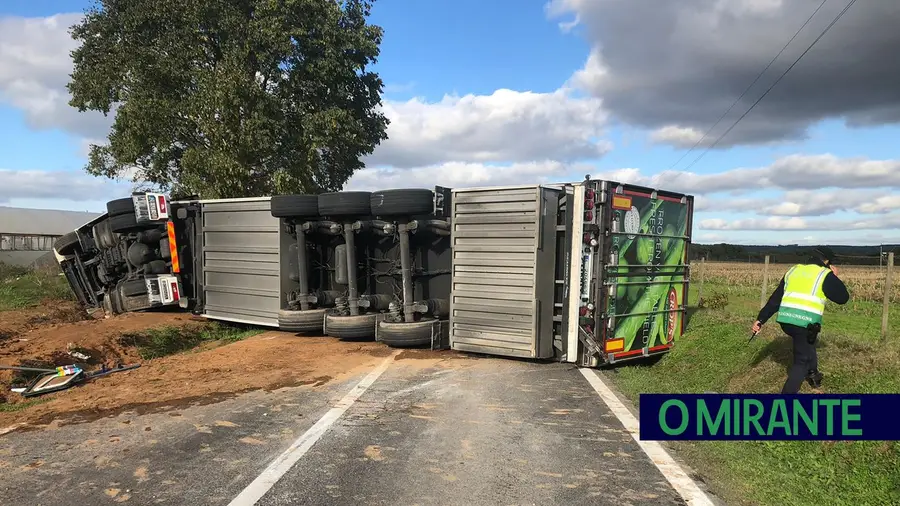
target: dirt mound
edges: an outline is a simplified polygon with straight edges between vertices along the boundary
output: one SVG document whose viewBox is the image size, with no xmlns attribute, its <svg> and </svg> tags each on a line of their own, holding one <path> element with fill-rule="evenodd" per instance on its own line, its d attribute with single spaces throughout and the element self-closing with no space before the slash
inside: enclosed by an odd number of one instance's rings
<svg viewBox="0 0 900 506">
<path fill-rule="evenodd" d="M 0 364 L 7 365 L 56 366 L 74 364 L 86 366 L 115 365 L 139 360 L 136 350 L 119 339 L 124 333 L 144 331 L 149 328 L 171 325 L 188 325 L 193 323 L 190 317 L 183 314 L 161 313 L 133 313 L 106 319 L 79 319 L 77 315 L 64 308 L 35 311 L 30 310 L 0 313 L 8 324 L 19 324 L 15 334 L 0 342 Z M 9 384 L 13 376 L 12 371 L 0 371 L 0 383 Z M 17 313 L 9 318 L 8 313 Z"/>
<path fill-rule="evenodd" d="M 53 304 L 37 307 L 0 312 L 0 346 L 11 340 L 17 339 L 23 334 L 38 327 L 89 320 L 93 318 L 84 311 L 78 304 L 68 301 L 60 301 Z"/>
<path fill-rule="evenodd" d="M 289 333 L 267 332 L 242 341 L 212 349 L 200 350 L 143 362 L 140 368 L 99 378 L 67 390 L 39 397 L 43 402 L 18 411 L 0 414 L 0 428 L 25 423 L 23 430 L 49 424 L 55 421 L 55 425 L 83 422 L 127 411 L 139 413 L 178 408 L 186 405 L 212 403 L 243 392 L 260 389 L 271 390 L 283 387 L 309 384 L 317 386 L 372 367 L 394 351 L 379 343 L 348 343 L 325 337 L 297 337 Z M 130 315 L 129 322 L 145 319 L 148 315 Z M 110 318 L 111 327 L 118 329 L 126 325 Z"/>
</svg>

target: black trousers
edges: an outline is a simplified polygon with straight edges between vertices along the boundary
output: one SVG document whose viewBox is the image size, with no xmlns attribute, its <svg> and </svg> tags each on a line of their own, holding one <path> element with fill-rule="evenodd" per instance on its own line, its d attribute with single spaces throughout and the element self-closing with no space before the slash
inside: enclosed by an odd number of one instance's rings
<svg viewBox="0 0 900 506">
<path fill-rule="evenodd" d="M 788 377 L 782 389 L 782 394 L 791 394 L 798 393 L 803 382 L 811 371 L 817 370 L 818 365 L 815 345 L 808 342 L 807 338 L 809 331 L 805 328 L 789 324 L 780 324 L 782 329 L 792 340 L 793 361 L 788 373 Z"/>
</svg>

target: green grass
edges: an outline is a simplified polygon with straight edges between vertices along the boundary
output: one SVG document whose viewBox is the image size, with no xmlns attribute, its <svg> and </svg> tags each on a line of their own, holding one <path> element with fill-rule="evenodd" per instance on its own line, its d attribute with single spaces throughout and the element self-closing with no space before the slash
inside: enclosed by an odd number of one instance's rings
<svg viewBox="0 0 900 506">
<path fill-rule="evenodd" d="M 687 463 L 709 478 L 715 491 L 729 504 L 779 505 L 784 504 L 875 505 L 900 504 L 900 443 L 894 442 L 677 442 L 674 446 Z M 691 318 L 685 332 L 671 352 L 651 367 L 636 365 L 618 367 L 613 374 L 616 384 L 633 402 L 638 403 L 640 393 L 695 393 L 709 391 L 728 393 L 776 393 L 780 391 L 791 359 L 790 344 L 773 318 L 751 344 L 747 343 L 759 304 L 759 292 L 706 284 L 704 294 L 727 293 L 729 304 L 723 309 L 698 310 Z M 822 387 L 826 393 L 898 393 L 900 389 L 900 315 L 894 317 L 888 342 L 880 342 L 880 304 L 856 302 L 843 307 L 829 305 L 818 344 L 819 366 L 825 376 Z M 697 301 L 694 289 L 690 300 Z M 809 392 L 809 386 L 804 383 L 804 392 Z"/>
<path fill-rule="evenodd" d="M 8 403 L 0 403 L 0 412 L 15 412 L 20 411 L 39 404 L 50 401 L 48 399 L 34 399 L 36 400 L 25 401 L 25 402 L 6 404 Z"/>
<path fill-rule="evenodd" d="M 183 327 L 169 326 L 151 329 L 138 333 L 125 334 L 120 338 L 123 344 L 136 347 L 141 358 L 145 360 L 167 356 L 192 350 L 205 343 L 229 344 L 259 334 L 262 330 L 246 326 L 216 322 L 194 325 Z"/>
<path fill-rule="evenodd" d="M 74 300 L 74 296 L 65 277 L 60 275 L 59 271 L 51 269 L 41 270 L 33 270 L 21 267 L 0 264 L 0 311 L 19 309 L 35 306 L 49 300 Z"/>
</svg>

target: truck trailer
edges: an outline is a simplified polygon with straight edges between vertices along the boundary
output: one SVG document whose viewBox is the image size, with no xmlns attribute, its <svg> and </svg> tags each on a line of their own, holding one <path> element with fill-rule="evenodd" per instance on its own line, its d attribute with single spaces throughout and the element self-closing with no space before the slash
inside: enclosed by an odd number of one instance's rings
<svg viewBox="0 0 900 506">
<path fill-rule="evenodd" d="M 587 177 L 581 182 L 471 188 L 398 189 L 229 199 L 170 199 L 164 194 L 143 192 L 108 202 L 107 212 L 57 240 L 53 251 L 80 304 L 112 315 L 134 311 L 188 311 L 201 317 L 346 340 L 375 340 L 393 347 L 425 347 L 527 359 L 560 361 L 595 367 L 667 353 L 683 333 L 690 275 L 689 263 L 694 197 L 686 194 Z"/>
</svg>

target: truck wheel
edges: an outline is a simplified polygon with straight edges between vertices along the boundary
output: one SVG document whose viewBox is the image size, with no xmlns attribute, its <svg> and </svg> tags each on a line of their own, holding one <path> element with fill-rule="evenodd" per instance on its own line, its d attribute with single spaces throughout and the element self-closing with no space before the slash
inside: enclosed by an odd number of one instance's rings
<svg viewBox="0 0 900 506">
<path fill-rule="evenodd" d="M 367 216 L 371 214 L 371 192 L 353 191 L 341 192 L 326 193 L 318 195 L 318 205 L 319 213 L 323 216 L 333 217 L 356 216 Z"/>
<path fill-rule="evenodd" d="M 282 218 L 313 218 L 319 216 L 319 200 L 317 195 L 277 195 L 271 197 L 270 204 L 271 213 L 273 217 Z"/>
<path fill-rule="evenodd" d="M 432 331 L 435 320 L 428 320 L 416 322 L 391 322 L 383 321 L 379 323 L 378 330 L 379 341 L 383 342 L 390 347 L 430 347 L 432 343 Z"/>
<path fill-rule="evenodd" d="M 400 216 L 411 215 L 432 214 L 434 210 L 434 195 L 431 190 L 423 189 L 394 189 L 372 192 L 370 201 L 371 213 L 376 216 Z"/>
<path fill-rule="evenodd" d="M 121 298 L 118 293 L 118 290 L 114 288 L 114 289 L 105 293 L 105 298 L 109 300 L 109 305 L 111 309 L 113 315 L 121 314 L 124 310 L 122 305 Z"/>
<path fill-rule="evenodd" d="M 66 234 L 58 238 L 54 243 L 54 249 L 61 255 L 68 255 L 74 252 L 76 247 L 80 242 L 77 233 L 74 231 Z"/>
<path fill-rule="evenodd" d="M 279 310 L 278 323 L 279 330 L 290 332 L 320 332 L 323 327 L 324 318 L 326 309 L 312 309 L 310 310 Z"/>
<path fill-rule="evenodd" d="M 142 296 L 147 294 L 147 288 L 144 280 L 132 280 L 128 281 L 125 281 L 120 284 L 118 288 L 123 297 L 129 297 Z"/>
<path fill-rule="evenodd" d="M 107 204 L 107 210 L 109 217 L 131 214 L 133 215 L 135 211 L 133 199 L 130 197 L 126 198 L 123 198 L 110 201 Z"/>
<path fill-rule="evenodd" d="M 167 263 L 163 260 L 153 260 L 143 265 L 143 270 L 145 275 L 154 275 L 169 274 L 169 267 Z"/>
<path fill-rule="evenodd" d="M 378 315 L 373 313 L 353 316 L 345 316 L 326 314 L 324 325 L 324 332 L 326 335 L 340 339 L 357 339 L 374 338 L 375 332 L 375 326 L 378 319 Z"/>
<path fill-rule="evenodd" d="M 109 217 L 108 221 L 111 232 L 120 233 L 127 233 L 157 227 L 159 224 L 138 224 L 136 216 L 132 213 L 130 214 L 123 214 Z"/>
<path fill-rule="evenodd" d="M 95 224 L 92 228 L 92 233 L 96 244 L 99 249 L 105 249 L 109 247 L 106 241 L 106 237 L 103 233 L 103 225 L 108 222 L 105 220 Z"/>
</svg>

